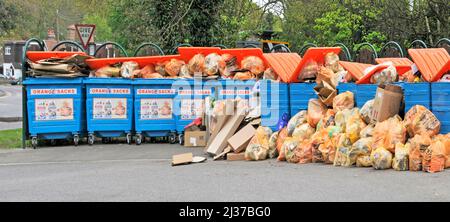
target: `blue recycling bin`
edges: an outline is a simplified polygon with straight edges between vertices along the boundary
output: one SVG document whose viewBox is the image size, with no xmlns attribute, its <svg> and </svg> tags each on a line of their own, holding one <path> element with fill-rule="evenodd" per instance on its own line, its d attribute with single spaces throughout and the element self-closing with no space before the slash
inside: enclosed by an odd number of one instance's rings
<svg viewBox="0 0 450 222">
<path fill-rule="evenodd" d="M 375 98 L 376 91 L 378 87 L 378 84 L 356 84 L 355 104 L 356 104 L 357 107 L 362 108 L 366 102 Z"/>
<path fill-rule="evenodd" d="M 27 108 L 28 132 L 32 140 L 32 146 L 36 149 L 38 139 L 52 140 L 57 139 L 73 139 L 75 145 L 78 145 L 79 139 L 85 132 L 86 128 L 84 110 L 84 101 L 85 97 L 84 88 L 82 82 L 82 78 L 27 78 L 22 82 L 26 86 L 27 98 Z"/>
<path fill-rule="evenodd" d="M 414 105 L 421 105 L 425 107 L 430 110 L 431 110 L 431 88 L 430 83 L 426 82 L 420 83 L 415 83 L 399 82 L 394 84 L 401 86 L 403 90 L 405 106 L 405 113 L 411 109 Z"/>
<path fill-rule="evenodd" d="M 289 86 L 290 108 L 290 112 L 292 116 L 298 113 L 299 111 L 308 109 L 308 103 L 310 99 L 318 98 L 314 90 L 316 83 L 291 83 Z"/>
<path fill-rule="evenodd" d="M 168 136 L 170 144 L 176 143 L 176 116 L 173 111 L 174 98 L 176 94 L 176 90 L 171 88 L 175 80 L 173 79 L 136 79 L 132 82 L 134 94 L 134 122 L 136 137 L 136 144 L 139 145 L 147 137 L 163 137 Z"/>
<path fill-rule="evenodd" d="M 291 113 L 290 114 L 289 97 L 290 99 L 289 90 L 289 84 L 270 80 L 259 80 L 259 89 L 261 101 L 261 125 L 266 127 L 270 127 L 274 131 L 278 131 L 278 120 L 282 119 L 283 115 L 287 115 L 287 120 L 289 120 Z"/>
<path fill-rule="evenodd" d="M 86 109 L 88 138 L 88 142 L 91 146 L 93 144 L 96 136 L 103 138 L 109 138 L 126 136 L 127 142 L 129 145 L 131 142 L 131 134 L 133 127 L 133 94 L 131 80 L 118 78 L 87 78 L 83 81 L 86 86 Z"/>
<path fill-rule="evenodd" d="M 202 117 L 204 113 L 205 109 L 205 101 L 206 97 L 211 97 L 215 98 L 215 89 L 218 83 L 217 80 L 204 81 L 200 79 L 176 79 L 172 85 L 172 89 L 175 89 L 176 93 L 174 100 L 174 106 L 173 108 L 176 121 L 176 131 L 179 137 L 179 141 L 182 143 L 184 135 L 184 128 L 197 118 Z"/>
<path fill-rule="evenodd" d="M 441 128 L 440 132 L 443 134 L 446 134 L 450 132 L 450 83 L 444 82 L 436 82 L 431 84 L 431 110 L 441 123 Z"/>
</svg>

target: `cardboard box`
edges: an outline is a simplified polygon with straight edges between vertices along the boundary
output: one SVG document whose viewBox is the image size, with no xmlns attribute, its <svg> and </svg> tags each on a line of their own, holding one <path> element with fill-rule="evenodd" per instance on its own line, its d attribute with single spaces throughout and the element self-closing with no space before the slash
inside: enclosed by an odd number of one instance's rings
<svg viewBox="0 0 450 222">
<path fill-rule="evenodd" d="M 206 146 L 206 131 L 185 131 L 184 146 L 189 147 L 202 147 Z"/>
<path fill-rule="evenodd" d="M 379 85 L 376 92 L 373 107 L 371 114 L 371 119 L 380 122 L 385 120 L 398 114 L 400 110 L 401 105 L 403 98 L 403 91 L 400 86 L 394 85 L 388 84 L 390 85 Z"/>
<path fill-rule="evenodd" d="M 253 136 L 254 136 L 256 131 L 254 127 L 250 124 L 248 124 L 240 130 L 238 132 L 228 139 L 228 143 L 235 153 L 238 153 L 245 149 L 248 144 Z"/>
<path fill-rule="evenodd" d="M 239 153 L 228 153 L 226 156 L 228 161 L 241 161 L 245 160 L 245 153 L 243 152 Z"/>
<path fill-rule="evenodd" d="M 224 150 L 228 143 L 228 139 L 232 136 L 233 136 L 239 126 L 245 117 L 246 113 L 245 109 L 240 109 L 238 106 L 237 111 L 237 113 L 229 118 L 220 131 L 212 141 L 209 145 L 207 149 L 207 153 L 214 156 L 219 154 L 220 153 Z"/>
<path fill-rule="evenodd" d="M 322 103 L 329 107 L 332 107 L 333 103 L 333 99 L 337 96 L 337 90 L 327 82 L 323 81 L 322 83 L 316 85 L 314 88 L 315 93 L 317 94 Z"/>
<path fill-rule="evenodd" d="M 191 153 L 186 153 L 182 154 L 174 155 L 172 157 L 172 166 L 183 164 L 187 164 L 192 162 L 193 160 L 193 154 Z"/>
</svg>

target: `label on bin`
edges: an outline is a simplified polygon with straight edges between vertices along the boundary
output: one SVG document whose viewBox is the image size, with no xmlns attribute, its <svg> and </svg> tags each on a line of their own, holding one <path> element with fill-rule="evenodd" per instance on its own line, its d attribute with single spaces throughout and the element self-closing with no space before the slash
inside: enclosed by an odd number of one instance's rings
<svg viewBox="0 0 450 222">
<path fill-rule="evenodd" d="M 173 89 L 138 89 L 136 92 L 136 94 L 141 95 L 147 95 L 154 94 L 161 95 L 166 94 L 168 95 L 175 94 L 175 90 Z"/>
<path fill-rule="evenodd" d="M 210 90 L 179 90 L 178 93 L 180 95 L 195 95 L 193 94 L 198 95 L 211 95 L 212 93 L 212 91 Z"/>
<path fill-rule="evenodd" d="M 125 98 L 94 98 L 93 101 L 93 119 L 126 119 L 127 117 L 127 99 Z"/>
<path fill-rule="evenodd" d="M 203 99 L 182 99 L 181 102 L 181 106 L 180 111 L 181 109 L 180 118 L 183 119 L 195 119 L 202 116 L 204 109 L 205 106 L 204 101 Z"/>
<path fill-rule="evenodd" d="M 91 93 L 89 94 L 130 94 L 130 89 L 128 88 L 91 88 L 89 92 Z"/>
<path fill-rule="evenodd" d="M 248 95 L 252 92 L 249 90 L 225 90 L 223 89 L 219 91 L 219 94 L 222 95 Z"/>
<path fill-rule="evenodd" d="M 140 120 L 161 119 L 172 119 L 172 108 L 173 100 L 171 99 L 141 99 L 140 108 Z"/>
<path fill-rule="evenodd" d="M 60 120 L 74 120 L 73 111 L 73 99 L 69 98 L 64 99 L 35 99 L 35 121 Z"/>
<path fill-rule="evenodd" d="M 60 88 L 58 89 L 32 89 L 31 91 L 31 95 L 68 95 L 72 95 L 77 94 L 77 89 L 75 88 Z"/>
</svg>

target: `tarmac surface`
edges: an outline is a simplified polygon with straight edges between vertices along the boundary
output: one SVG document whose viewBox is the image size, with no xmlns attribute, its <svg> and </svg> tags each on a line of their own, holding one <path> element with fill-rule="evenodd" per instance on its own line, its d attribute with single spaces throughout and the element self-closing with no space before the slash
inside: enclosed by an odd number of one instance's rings
<svg viewBox="0 0 450 222">
<path fill-rule="evenodd" d="M 0 130 L 4 130 L 17 128 L 21 128 L 22 112 L 22 93 L 20 85 L 14 85 L 2 84 L 0 87 Z"/>
<path fill-rule="evenodd" d="M 67 146 L 33 149 L 0 150 L 0 201 L 450 201 L 450 170 L 433 174 L 421 172 L 399 172 L 392 170 L 384 170 L 378 171 L 371 168 L 350 168 L 319 164 L 292 164 L 270 160 L 254 162 L 246 161 L 214 161 L 209 157 L 207 162 L 171 167 L 171 155 L 188 152 L 203 156 L 202 148 L 188 148 L 177 145 L 159 144 L 144 144 L 140 146 L 121 144 L 97 144 L 93 146 L 82 145 L 78 147 Z"/>
</svg>

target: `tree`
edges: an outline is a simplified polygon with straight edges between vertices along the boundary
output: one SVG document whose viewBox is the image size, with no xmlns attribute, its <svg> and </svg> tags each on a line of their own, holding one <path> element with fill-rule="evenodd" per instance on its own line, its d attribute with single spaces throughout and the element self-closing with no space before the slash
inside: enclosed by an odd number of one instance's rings
<svg viewBox="0 0 450 222">
<path fill-rule="evenodd" d="M 0 37 L 5 36 L 8 32 L 16 27 L 16 22 L 18 15 L 18 11 L 14 4 L 11 4 L 5 1 L 1 0 L 0 1 Z"/>
</svg>

